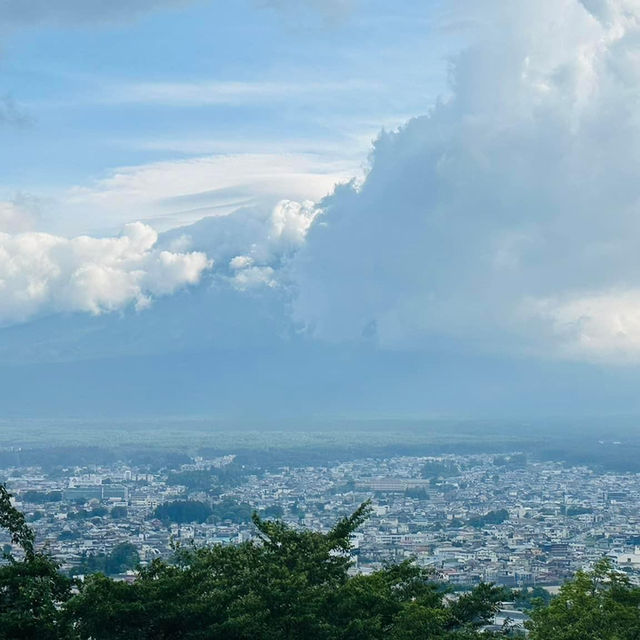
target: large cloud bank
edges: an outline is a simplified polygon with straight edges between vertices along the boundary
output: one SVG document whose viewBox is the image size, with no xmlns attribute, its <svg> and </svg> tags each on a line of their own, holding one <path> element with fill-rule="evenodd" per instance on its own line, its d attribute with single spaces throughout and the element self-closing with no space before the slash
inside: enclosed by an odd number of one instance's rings
<svg viewBox="0 0 640 640">
<path fill-rule="evenodd" d="M 370 173 L 362 185 L 344 184 L 320 204 L 283 202 L 270 211 L 262 200 L 227 215 L 218 215 L 163 235 L 157 245 L 155 233 L 141 224 L 129 228 L 119 239 L 63 238 L 34 233 L 0 236 L 0 321 L 6 324 L 56 310 L 102 311 L 145 305 L 150 298 L 199 281 L 211 258 L 216 262 L 215 282 L 242 291 L 290 288 L 294 320 L 318 338 L 334 341 L 366 341 L 386 347 L 417 348 L 442 340 L 466 349 L 542 354 L 582 360 L 640 361 L 640 2 L 636 0 L 488 0 L 484 2 L 451 2 L 450 25 L 474 25 L 474 44 L 452 62 L 449 96 L 396 132 L 382 134 L 372 152 Z M 157 197 L 159 183 L 168 185 L 160 194 L 169 214 L 177 206 L 212 213 L 229 213 L 218 200 L 228 196 L 236 208 L 235 185 L 218 172 L 209 193 L 210 163 L 183 162 L 179 168 L 163 164 L 115 175 L 102 190 L 116 195 L 120 210 L 145 211 L 137 192 L 142 180 Z M 21 232 L 20 203 L 0 204 L 0 225 Z M 76 192 L 77 206 L 99 205 L 102 191 Z M 255 175 L 268 186 L 275 179 L 258 164 Z"/>
<path fill-rule="evenodd" d="M 37 316 L 60 312 L 85 312 L 96 315 L 132 307 L 143 309 L 156 297 L 172 294 L 182 287 L 200 283 L 203 273 L 216 264 L 215 270 L 211 270 L 210 281 L 217 286 L 242 292 L 254 289 L 277 288 L 284 293 L 287 283 L 283 267 L 302 246 L 309 228 L 319 211 L 312 202 L 282 201 L 271 209 L 244 208 L 227 215 L 208 217 L 192 225 L 175 229 L 160 236 L 149 226 L 139 222 L 126 225 L 122 234 L 116 237 L 98 238 L 84 235 L 70 238 L 31 230 L 37 224 L 37 204 L 24 197 L 12 202 L 0 202 L 0 326 L 23 322 Z"/>
<path fill-rule="evenodd" d="M 445 336 L 482 349 L 534 352 L 588 360 L 639 360 L 640 351 L 640 3 L 636 0 L 513 0 L 492 0 L 481 3 L 458 3 L 459 16 L 477 25 L 477 42 L 452 63 L 451 96 L 395 133 L 381 135 L 374 149 L 369 177 L 361 187 L 343 186 L 325 202 L 292 269 L 298 292 L 294 313 L 318 336 L 332 340 L 373 340 L 388 346 L 416 346 Z"/>
<path fill-rule="evenodd" d="M 174 252 L 155 249 L 157 235 L 153 229 L 140 223 L 133 223 L 126 226 L 120 237 L 98 238 L 82 236 L 69 239 L 44 233 L 30 232 L 12 234 L 0 233 L 0 324 L 8 324 L 51 312 L 88 312 L 94 314 L 122 309 L 131 305 L 142 308 L 148 305 L 153 297 L 170 294 L 183 286 L 197 283 L 211 262 L 203 252 Z"/>
</svg>

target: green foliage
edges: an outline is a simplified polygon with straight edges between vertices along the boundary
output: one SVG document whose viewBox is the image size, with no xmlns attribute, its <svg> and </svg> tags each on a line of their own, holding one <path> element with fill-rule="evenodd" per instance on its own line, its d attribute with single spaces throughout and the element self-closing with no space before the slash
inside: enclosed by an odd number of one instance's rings
<svg viewBox="0 0 640 640">
<path fill-rule="evenodd" d="M 570 516 L 574 516 L 593 513 L 593 509 L 589 507 L 573 506 L 565 507 L 564 504 L 561 508 L 561 512 L 565 515 Z"/>
<path fill-rule="evenodd" d="M 111 509 L 110 514 L 111 518 L 116 519 L 122 519 L 127 517 L 128 511 L 127 507 L 121 506 L 115 506 Z"/>
<path fill-rule="evenodd" d="M 526 587 L 521 590 L 514 592 L 514 602 L 516 606 L 521 609 L 530 610 L 535 606 L 548 605 L 552 598 L 549 592 L 541 587 L 538 586 L 531 588 Z"/>
<path fill-rule="evenodd" d="M 209 519 L 215 522 L 230 521 L 233 523 L 246 523 L 251 521 L 252 515 L 252 510 L 250 504 L 243 502 L 238 502 L 228 498 L 212 505 L 212 513 Z M 270 517 L 268 513 L 264 513 L 268 517 Z M 273 517 L 278 517 L 275 513 Z"/>
<path fill-rule="evenodd" d="M 206 521 L 218 522 L 227 521 L 234 523 L 243 523 L 251 521 L 252 508 L 246 503 L 238 502 L 228 498 L 211 505 L 202 501 L 188 500 L 180 500 L 163 503 L 154 510 L 153 517 L 168 523 L 202 523 Z"/>
<path fill-rule="evenodd" d="M 281 640 L 307 638 L 321 640 L 359 640 L 427 638 L 447 640 L 477 637 L 476 629 L 491 617 L 499 590 L 484 585 L 450 604 L 440 586 L 432 581 L 425 571 L 409 563 L 393 566 L 368 576 L 349 577 L 351 535 L 368 515 L 369 505 L 364 503 L 352 516 L 342 519 L 326 534 L 292 529 L 280 522 L 252 517 L 260 540 L 239 545 L 192 549 L 179 549 L 175 565 L 157 561 L 142 572 L 134 584 L 115 583 L 99 575 L 88 578 L 79 595 L 69 604 L 68 611 L 75 621 L 80 637 L 98 640 L 139 639 Z"/>
<path fill-rule="evenodd" d="M 547 607 L 541 602 L 530 614 L 532 620 L 527 624 L 530 631 L 530 640 L 637 640 L 640 636 L 640 587 L 632 585 L 625 575 L 612 570 L 610 563 L 606 560 L 601 560 L 591 572 L 579 572 L 574 579 L 564 584 L 558 596 L 552 600 Z"/>
<path fill-rule="evenodd" d="M 12 542 L 20 546 L 28 559 L 34 557 L 34 543 L 35 537 L 33 532 L 27 524 L 24 515 L 12 505 L 11 501 L 12 495 L 9 493 L 4 485 L 0 485 L 0 528 L 5 529 L 9 532 Z"/>
<path fill-rule="evenodd" d="M 298 519 L 302 519 L 305 515 L 305 511 L 304 510 L 298 503 L 299 502 L 294 502 L 291 506 L 289 510 L 291 515 L 297 517 Z"/>
<path fill-rule="evenodd" d="M 80 534 L 78 531 L 64 530 L 59 534 L 58 539 L 60 541 L 64 541 L 75 540 L 80 538 Z"/>
<path fill-rule="evenodd" d="M 208 469 L 198 470 L 173 471 L 168 474 L 166 484 L 186 486 L 189 491 L 203 491 L 207 492 L 221 489 L 226 487 L 235 486 L 246 477 L 248 471 L 240 465 L 236 463 L 231 463 L 221 467 L 212 467 Z"/>
<path fill-rule="evenodd" d="M 189 471 L 172 472 L 168 474 L 166 482 L 169 486 L 174 486 L 178 485 L 187 487 L 188 490 L 205 491 L 209 491 L 217 484 L 215 476 L 209 470 L 195 470 Z"/>
<path fill-rule="evenodd" d="M 41 491 L 29 490 L 21 493 L 19 498 L 23 501 L 28 503 L 43 504 L 49 502 L 61 502 L 63 496 L 62 491 L 53 491 L 47 492 Z"/>
<path fill-rule="evenodd" d="M 79 508 L 76 510 L 67 512 L 67 520 L 72 521 L 85 519 L 89 517 L 89 511 L 83 508 Z"/>
<path fill-rule="evenodd" d="M 486 515 L 474 517 L 469 519 L 468 524 L 473 527 L 480 528 L 490 524 L 500 524 L 509 518 L 509 514 L 507 510 L 503 509 L 490 511 Z"/>
<path fill-rule="evenodd" d="M 165 522 L 182 523 L 203 523 L 213 513 L 211 507 L 206 503 L 200 501 L 188 500 L 176 500 L 178 501 L 166 502 L 160 505 L 154 510 L 153 517 Z"/>
<path fill-rule="evenodd" d="M 462 594 L 450 594 L 430 573 L 409 562 L 390 566 L 368 575 L 349 575 L 352 534 L 370 514 L 367 502 L 350 516 L 339 520 L 328 533 L 294 529 L 279 521 L 271 521 L 252 515 L 258 539 L 237 545 L 179 548 L 171 563 L 160 560 L 141 570 L 134 583 L 113 581 L 102 573 L 90 574 L 72 595 L 73 581 L 61 574 L 54 560 L 34 548 L 34 537 L 22 514 L 12 506 L 8 492 L 0 484 L 0 525 L 7 530 L 14 544 L 22 548 L 23 559 L 17 559 L 5 548 L 5 564 L 0 567 L 0 640 L 299 640 L 478 640 L 505 636 L 481 631 L 506 595 L 503 589 L 484 584 Z M 592 572 L 580 572 L 552 599 L 539 588 L 515 593 L 516 604 L 530 609 L 529 640 L 638 640 L 640 627 L 640 589 L 602 560 Z M 125 543 L 115 548 L 107 557 L 92 560 L 105 572 L 119 572 L 138 563 L 135 547 Z"/>
<path fill-rule="evenodd" d="M 71 597 L 72 581 L 60 573 L 57 564 L 48 556 L 35 550 L 33 531 L 28 527 L 22 514 L 11 505 L 11 496 L 4 485 L 0 485 L 0 527 L 8 531 L 14 544 L 19 545 L 24 555 L 24 560 L 17 560 L 7 551 L 3 554 L 6 564 L 0 567 L 0 640 L 32 639 L 45 640 L 60 640 L 70 638 L 70 629 L 60 615 L 60 609 Z"/>
<path fill-rule="evenodd" d="M 136 568 L 140 562 L 140 558 L 135 546 L 133 544 L 124 542 L 115 546 L 108 556 L 107 565 L 107 573 L 121 573 L 127 570 Z"/>
<path fill-rule="evenodd" d="M 276 518 L 281 518 L 284 514 L 284 509 L 279 505 L 272 505 L 262 510 L 262 517 L 271 519 Z"/>
<path fill-rule="evenodd" d="M 421 472 L 422 477 L 426 479 L 431 479 L 444 478 L 459 475 L 460 470 L 455 463 L 442 461 L 433 460 L 431 461 L 427 461 L 423 466 Z"/>
<path fill-rule="evenodd" d="M 88 575 L 96 573 L 102 573 L 108 575 L 116 575 L 137 567 L 140 561 L 140 558 L 135 546 L 130 543 L 120 543 L 114 547 L 112 551 L 108 554 L 84 554 L 79 565 L 74 568 L 71 573 L 74 575 Z"/>
<path fill-rule="evenodd" d="M 177 468 L 184 464 L 188 464 L 192 462 L 192 458 L 188 455 L 186 453 L 174 451 L 164 452 L 162 462 L 166 467 L 173 469 Z"/>
</svg>

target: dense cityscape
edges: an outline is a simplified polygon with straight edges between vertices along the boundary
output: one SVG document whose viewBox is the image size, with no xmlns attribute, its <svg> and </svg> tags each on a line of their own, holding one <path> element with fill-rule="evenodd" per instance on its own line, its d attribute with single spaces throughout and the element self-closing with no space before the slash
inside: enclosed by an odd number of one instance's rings
<svg viewBox="0 0 640 640">
<path fill-rule="evenodd" d="M 354 511 L 362 502 L 371 499 L 372 515 L 353 536 L 353 571 L 366 574 L 390 563 L 412 557 L 420 566 L 433 568 L 443 580 L 462 587 L 486 581 L 510 587 L 544 585 L 552 589 L 582 569 L 589 569 L 604 555 L 634 580 L 640 579 L 640 474 L 603 472 L 588 467 L 530 460 L 522 453 L 505 454 L 449 455 L 437 457 L 399 457 L 354 459 L 321 466 L 282 467 L 259 471 L 242 467 L 232 454 L 213 458 L 185 457 L 157 471 L 122 463 L 56 469 L 46 472 L 38 467 L 11 466 L 0 471 L 19 508 L 36 531 L 38 544 L 45 545 L 66 573 L 81 574 L 99 570 L 131 580 L 138 565 L 147 566 L 155 557 L 169 557 L 177 545 L 208 545 L 238 543 L 252 538 L 257 533 L 250 517 L 254 511 L 264 518 L 277 518 L 295 526 L 327 532 L 337 519 Z M 121 561 L 103 564 L 117 552 Z M 0 541 L 9 550 L 7 535 Z"/>
</svg>

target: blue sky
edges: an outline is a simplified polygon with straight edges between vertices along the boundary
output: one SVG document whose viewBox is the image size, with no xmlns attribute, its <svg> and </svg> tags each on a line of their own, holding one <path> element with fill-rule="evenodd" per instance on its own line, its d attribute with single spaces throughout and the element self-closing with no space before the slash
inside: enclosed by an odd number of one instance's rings
<svg viewBox="0 0 640 640">
<path fill-rule="evenodd" d="M 239 185 L 238 202 L 258 197 L 269 205 L 282 198 L 317 199 L 329 191 L 335 181 L 362 174 L 372 140 L 382 127 L 392 128 L 428 108 L 445 87 L 446 59 L 453 42 L 439 33 L 443 17 L 436 6 L 421 2 L 402 2 L 392 8 L 385 2 L 364 2 L 325 8 L 299 8 L 300 2 L 278 7 L 247 1 L 227 3 L 201 1 L 170 7 L 151 7 L 139 14 L 125 8 L 116 16 L 74 17 L 72 12 L 39 20 L 9 20 L 2 30 L 1 93 L 10 98 L 25 120 L 2 129 L 5 152 L 0 158 L 0 193 L 6 201 L 25 194 L 41 201 L 41 228 L 53 232 L 116 232 L 126 222 L 155 215 L 152 204 L 140 212 L 116 200 L 95 213 L 90 206 L 65 208 L 70 188 L 92 189 L 119 168 L 224 154 L 249 155 L 249 173 L 269 169 L 274 156 L 291 159 L 279 171 L 285 175 L 292 164 L 300 167 L 288 186 L 286 174 L 269 194 L 255 193 L 240 163 L 219 177 L 224 186 Z M 190 185 L 190 189 L 216 189 L 216 174 Z M 194 214 L 155 223 L 162 228 L 193 221 Z M 140 194 L 147 204 L 157 194 Z"/>
<path fill-rule="evenodd" d="M 384 415 L 639 412 L 637 390 L 640 347 L 640 10 L 636 0 L 456 0 L 389 2 L 378 0 L 246 0 L 230 3 L 208 0 L 0 0 L 0 390 L 0 399 L 11 413 L 28 414 L 29 380 L 38 387 L 34 412 L 136 412 L 273 412 L 292 406 L 297 412 Z"/>
</svg>

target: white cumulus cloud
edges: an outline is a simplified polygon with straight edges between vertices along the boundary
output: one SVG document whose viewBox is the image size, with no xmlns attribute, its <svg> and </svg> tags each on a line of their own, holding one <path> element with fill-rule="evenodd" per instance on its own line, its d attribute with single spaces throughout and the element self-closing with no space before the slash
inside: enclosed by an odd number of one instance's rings
<svg viewBox="0 0 640 640">
<path fill-rule="evenodd" d="M 588 294 L 568 299 L 543 299 L 532 301 L 522 306 L 528 315 L 538 316 L 544 323 L 550 323 L 554 336 L 560 340 L 560 346 L 565 354 L 571 357 L 586 358 L 596 361 L 616 361 L 622 363 L 637 362 L 640 358 L 640 288 L 626 291 L 612 291 L 600 294 Z"/>
<path fill-rule="evenodd" d="M 242 208 L 227 215 L 208 217 L 190 226 L 176 229 L 162 235 L 161 245 L 171 249 L 182 249 L 191 248 L 206 252 L 218 265 L 218 277 L 227 280 L 233 287 L 244 290 L 263 285 L 272 287 L 282 283 L 287 277 L 283 267 L 303 245 L 308 231 L 319 210 L 310 200 L 301 202 L 284 200 L 271 209 Z"/>
<path fill-rule="evenodd" d="M 28 231 L 34 228 L 39 217 L 39 201 L 32 197 L 25 195 L 20 195 L 9 201 L 0 201 L 0 232 L 12 233 Z"/>
<path fill-rule="evenodd" d="M 157 234 L 152 228 L 140 223 L 127 224 L 121 236 L 105 238 L 83 236 L 68 238 L 37 232 L 29 232 L 14 234 L 0 233 L 0 323 L 4 325 L 26 320 L 38 315 L 56 312 L 88 312 L 94 314 L 113 311 L 132 305 L 140 308 L 148 305 L 153 297 L 171 294 L 180 287 L 197 283 L 211 262 L 203 252 L 177 253 L 155 249 Z"/>
<path fill-rule="evenodd" d="M 640 219 L 640 3 L 635 0 L 515 0 L 454 3 L 453 14 L 475 26 L 474 44 L 452 62 L 450 92 L 423 116 L 410 121 L 398 131 L 381 135 L 372 156 L 370 173 L 361 187 L 342 187 L 327 199 L 291 269 L 298 290 L 294 315 L 318 336 L 332 340 L 374 339 L 383 345 L 421 345 L 448 336 L 483 349 L 514 349 L 582 359 L 617 359 L 625 348 L 640 361 L 638 322 L 640 309 Z"/>
</svg>

